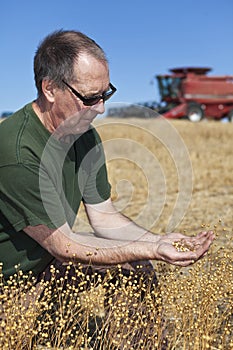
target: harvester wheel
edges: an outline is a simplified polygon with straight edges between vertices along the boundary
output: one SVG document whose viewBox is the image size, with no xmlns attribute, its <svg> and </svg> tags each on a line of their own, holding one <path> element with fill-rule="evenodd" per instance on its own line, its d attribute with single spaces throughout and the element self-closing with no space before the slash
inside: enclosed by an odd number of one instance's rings
<svg viewBox="0 0 233 350">
<path fill-rule="evenodd" d="M 228 114 L 228 118 L 229 122 L 233 122 L 233 110 L 231 110 Z"/>
<path fill-rule="evenodd" d="M 201 121 L 204 115 L 203 109 L 201 108 L 200 104 L 193 102 L 192 102 L 188 104 L 187 112 L 187 116 L 189 120 L 193 122 L 197 122 Z"/>
</svg>

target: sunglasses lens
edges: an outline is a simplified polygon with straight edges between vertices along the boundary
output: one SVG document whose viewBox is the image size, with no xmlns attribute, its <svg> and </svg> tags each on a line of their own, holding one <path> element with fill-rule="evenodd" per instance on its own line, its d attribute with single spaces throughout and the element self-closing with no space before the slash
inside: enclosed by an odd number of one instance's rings
<svg viewBox="0 0 233 350">
<path fill-rule="evenodd" d="M 103 102 L 104 102 L 110 98 L 112 96 L 113 92 L 111 92 L 113 91 L 109 92 L 102 96 L 99 96 L 87 98 L 86 99 L 84 103 L 84 104 L 88 106 L 92 106 L 98 103 L 102 98 Z"/>
<path fill-rule="evenodd" d="M 88 106 L 92 106 L 98 103 L 101 99 L 101 97 L 97 97 L 93 98 L 86 98 L 84 102 L 83 100 L 84 105 Z"/>
</svg>

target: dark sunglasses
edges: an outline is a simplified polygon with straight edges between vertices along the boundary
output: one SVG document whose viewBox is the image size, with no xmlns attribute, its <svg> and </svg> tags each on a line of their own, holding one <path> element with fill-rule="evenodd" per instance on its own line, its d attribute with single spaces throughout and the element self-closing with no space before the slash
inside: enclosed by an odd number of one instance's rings
<svg viewBox="0 0 233 350">
<path fill-rule="evenodd" d="M 92 106 L 96 104 L 101 100 L 103 100 L 103 103 L 109 99 L 116 91 L 117 90 L 110 82 L 109 86 L 111 90 L 105 92 L 101 95 L 96 95 L 88 97 L 85 97 L 83 96 L 71 86 L 65 81 L 63 80 L 61 81 L 70 89 L 72 93 L 82 101 L 85 106 Z"/>
</svg>

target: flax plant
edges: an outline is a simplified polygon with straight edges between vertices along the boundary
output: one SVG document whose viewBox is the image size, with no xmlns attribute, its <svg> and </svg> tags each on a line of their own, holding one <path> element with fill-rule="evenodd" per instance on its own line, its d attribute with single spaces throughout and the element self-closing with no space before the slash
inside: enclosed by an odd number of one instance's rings
<svg viewBox="0 0 233 350">
<path fill-rule="evenodd" d="M 232 249 L 232 231 L 224 229 L 220 224 L 214 226 L 217 240 L 207 255 L 200 261 L 188 268 L 175 268 L 170 265 L 157 263 L 156 267 L 159 281 L 157 286 L 152 285 L 150 278 L 145 279 L 141 274 L 130 274 L 126 277 L 119 266 L 114 270 L 108 270 L 104 278 L 96 274 L 92 277 L 84 273 L 81 265 L 75 265 L 71 262 L 67 266 L 65 276 L 57 278 L 55 267 L 51 268 L 52 277 L 50 282 L 43 280 L 38 284 L 32 274 L 24 275 L 17 266 L 16 273 L 8 281 L 4 281 L 2 274 L 0 286 L 1 290 L 0 301 L 1 318 L 0 325 L 0 348 L 4 350 L 70 349 L 87 350 L 116 350 L 120 349 L 131 350 L 139 349 L 152 350 L 218 350 L 233 349 L 232 331 L 233 327 L 233 272 Z M 227 239 L 229 243 L 227 247 L 219 247 L 218 240 L 219 235 L 228 235 Z M 68 276 L 72 268 L 75 272 L 71 280 Z"/>
</svg>

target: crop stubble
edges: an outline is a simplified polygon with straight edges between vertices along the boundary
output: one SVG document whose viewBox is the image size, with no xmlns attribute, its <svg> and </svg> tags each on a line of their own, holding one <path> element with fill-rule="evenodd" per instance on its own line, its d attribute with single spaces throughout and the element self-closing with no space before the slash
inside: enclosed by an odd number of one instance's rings
<svg viewBox="0 0 233 350">
<path fill-rule="evenodd" d="M 112 118 L 106 118 L 95 123 L 104 143 L 107 144 L 107 164 L 109 175 L 109 179 L 112 185 L 112 198 L 118 208 L 127 216 L 154 232 L 163 234 L 167 229 L 169 219 L 173 213 L 179 190 L 179 176 L 176 161 L 169 152 L 165 144 L 156 137 L 158 119 L 129 119 L 125 120 Z M 191 164 L 193 175 L 191 182 L 192 188 L 189 205 L 182 215 L 182 219 L 177 222 L 173 230 L 184 232 L 191 236 L 204 228 L 209 228 L 213 229 L 216 224 L 222 228 L 221 233 L 217 240 L 219 245 L 225 246 L 232 235 L 233 225 L 232 205 L 233 201 L 233 124 L 210 121 L 198 123 L 193 123 L 183 120 L 174 120 L 169 122 L 179 134 L 187 149 Z M 79 216 L 81 220 L 77 219 L 75 228 L 89 227 L 82 207 Z M 161 180 L 154 163 L 151 159 L 151 153 L 164 174 L 165 188 L 161 188 Z M 155 189 L 155 196 L 148 201 L 148 187 Z M 158 214 L 156 211 L 158 206 L 162 208 Z M 145 215 L 140 215 L 146 206 Z M 126 144 L 124 139 L 131 140 Z M 119 141 L 113 142 L 110 141 L 119 139 Z"/>
</svg>

